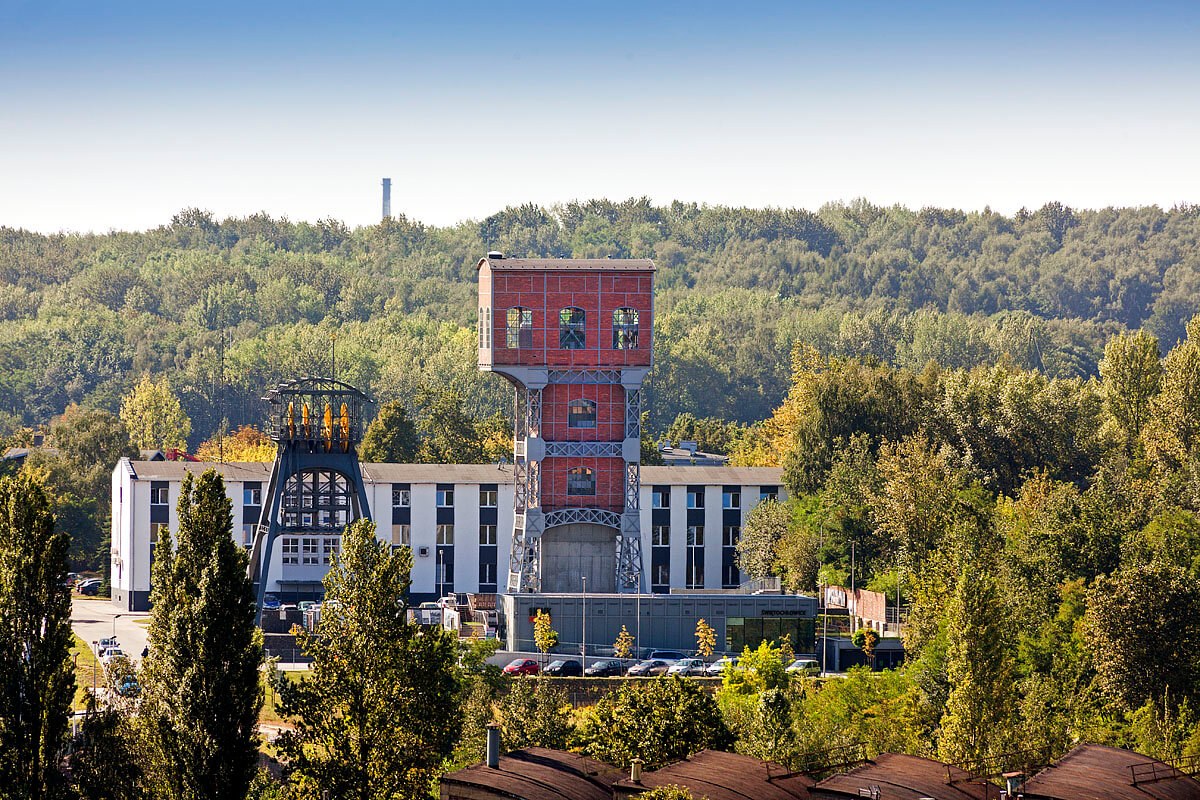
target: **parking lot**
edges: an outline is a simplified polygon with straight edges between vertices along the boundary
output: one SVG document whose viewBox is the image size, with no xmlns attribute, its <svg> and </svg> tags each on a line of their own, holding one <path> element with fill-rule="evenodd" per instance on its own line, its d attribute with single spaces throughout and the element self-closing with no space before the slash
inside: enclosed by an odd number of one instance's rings
<svg viewBox="0 0 1200 800">
<path fill-rule="evenodd" d="M 89 645 L 103 638 L 115 635 L 120 642 L 122 649 L 131 660 L 138 661 L 147 643 L 148 629 L 144 621 L 149 618 L 149 613 L 121 611 L 106 598 L 98 598 L 74 596 L 72 600 L 72 630 Z"/>
</svg>

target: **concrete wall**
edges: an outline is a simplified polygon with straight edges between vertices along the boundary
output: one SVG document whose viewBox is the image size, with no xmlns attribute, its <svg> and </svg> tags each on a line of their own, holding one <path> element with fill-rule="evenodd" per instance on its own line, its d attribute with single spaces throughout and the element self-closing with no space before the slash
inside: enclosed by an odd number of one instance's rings
<svg viewBox="0 0 1200 800">
<path fill-rule="evenodd" d="M 599 593 L 615 592 L 616 550 L 616 531 L 612 528 L 591 524 L 573 524 L 549 528 L 542 534 L 541 549 L 543 590 L 548 593 L 579 592 L 584 588 L 582 578 L 587 577 L 587 590 Z"/>
</svg>

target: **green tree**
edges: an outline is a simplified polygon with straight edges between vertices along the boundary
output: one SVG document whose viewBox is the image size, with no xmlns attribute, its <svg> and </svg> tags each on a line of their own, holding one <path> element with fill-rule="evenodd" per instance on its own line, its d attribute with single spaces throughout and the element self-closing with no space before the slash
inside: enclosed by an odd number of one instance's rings
<svg viewBox="0 0 1200 800">
<path fill-rule="evenodd" d="M 245 551 L 233 542 L 231 505 L 221 476 L 211 469 L 196 479 L 185 473 L 178 508 L 179 526 L 174 548 L 170 536 L 158 539 L 152 570 L 152 611 L 148 637 L 150 653 L 143 663 L 143 695 L 139 713 L 148 737 L 147 774 L 155 797 L 188 800 L 197 797 L 243 799 L 257 768 L 259 738 L 255 729 L 263 699 L 258 672 L 263 661 L 262 640 L 254 624 L 254 601 Z"/>
<path fill-rule="evenodd" d="M 1105 406 L 1120 430 L 1127 447 L 1131 446 L 1139 440 L 1148 415 L 1151 401 L 1158 392 L 1161 382 L 1162 370 L 1157 339 L 1145 330 L 1119 334 L 1107 342 L 1103 358 L 1099 364 Z"/>
<path fill-rule="evenodd" d="M 706 659 L 712 656 L 716 645 L 716 636 L 715 629 L 707 623 L 705 619 L 702 618 L 698 620 L 695 631 L 695 635 L 697 646 L 697 655 L 702 658 Z"/>
<path fill-rule="evenodd" d="M 88 800 L 138 800 L 145 797 L 143 771 L 139 753 L 140 733 L 133 718 L 124 710 L 111 706 L 90 709 L 84 722 L 77 748 L 70 759 L 72 781 L 81 798 Z"/>
<path fill-rule="evenodd" d="M 621 659 L 627 659 L 631 657 L 633 652 L 635 641 L 633 635 L 629 633 L 625 625 L 623 625 L 613 645 L 614 656 Z"/>
<path fill-rule="evenodd" d="M 410 463 L 415 459 L 419 445 L 416 427 L 408 415 L 407 409 L 401 401 L 395 400 L 382 404 L 378 414 L 368 427 L 359 446 L 359 456 L 364 462 L 385 463 Z"/>
<path fill-rule="evenodd" d="M 426 795 L 435 775 L 454 749 L 462 724 L 461 679 L 457 666 L 459 650 L 453 634 L 439 629 L 424 629 L 409 621 L 407 600 L 412 564 L 411 549 L 393 550 L 376 538 L 372 522 L 360 519 L 345 528 L 342 550 L 324 579 L 326 602 L 317 631 L 297 633 L 303 651 L 313 659 L 309 676 L 297 682 L 279 682 L 281 715 L 295 722 L 295 729 L 276 740 L 280 752 L 290 765 L 292 787 L 302 797 L 319 797 L 324 789 L 334 798 L 408 798 Z"/>
<path fill-rule="evenodd" d="M 1200 641 L 1200 586 L 1185 568 L 1160 561 L 1122 569 L 1112 576 L 1101 578 L 1089 594 L 1085 629 L 1093 655 L 1098 683 L 1108 696 L 1130 711 L 1148 701 L 1169 696 L 1180 699 L 1196 699 L 1200 684 L 1200 661 L 1196 657 L 1194 642 Z"/>
<path fill-rule="evenodd" d="M 643 792 L 635 796 L 635 800 L 705 800 L 702 798 L 696 798 L 694 794 L 688 788 L 674 784 L 667 784 Z"/>
<path fill-rule="evenodd" d="M 142 449 L 187 449 L 187 439 L 191 432 L 191 421 L 184 412 L 179 399 L 172 389 L 165 375 L 155 382 L 147 373 L 122 402 L 120 416 L 129 433 L 130 440 L 135 447 Z"/>
<path fill-rule="evenodd" d="M 634 758 L 642 758 L 647 769 L 652 770 L 704 749 L 726 749 L 732 742 L 732 737 L 723 720 L 715 700 L 695 683 L 674 675 L 650 681 L 624 684 L 598 701 L 585 718 L 578 733 L 578 740 L 586 756 L 627 769 Z"/>
<path fill-rule="evenodd" d="M 553 629 L 551 615 L 543 610 L 538 609 L 535 615 L 533 623 L 534 641 L 537 648 L 544 656 L 557 645 L 559 638 L 558 633 Z"/>
<path fill-rule="evenodd" d="M 500 726 L 502 746 L 508 751 L 530 747 L 542 747 L 556 749 L 565 749 L 571 728 L 570 715 L 571 705 L 565 691 L 554 686 L 545 676 L 540 675 L 533 680 L 508 680 L 508 691 L 502 695 L 496 705 L 496 722 Z"/>
<path fill-rule="evenodd" d="M 791 522 L 791 513 L 787 504 L 772 500 L 767 500 L 760 503 L 751 511 L 746 520 L 736 546 L 736 558 L 739 569 L 748 574 L 752 579 L 760 580 L 774 575 L 776 558 L 776 546 L 787 533 Z"/>
<path fill-rule="evenodd" d="M 1150 416 L 1143 430 L 1143 438 L 1149 458 L 1166 470 L 1178 469 L 1200 450 L 1200 316 L 1188 323 L 1188 338 L 1173 348 L 1167 355 L 1163 364 L 1161 390 L 1150 402 Z"/>
<path fill-rule="evenodd" d="M 424 390 L 418 400 L 421 410 L 417 426 L 421 441 L 417 453 L 417 461 L 421 463 L 481 463 L 483 459 L 482 445 L 474 420 L 466 411 L 462 394 L 454 389 L 446 389 L 439 392 Z"/>
<path fill-rule="evenodd" d="M 63 789 L 56 756 L 64 743 L 75 680 L 69 656 L 71 643 L 69 591 L 64 587 L 67 569 L 68 535 L 56 531 L 50 499 L 41 481 L 24 471 L 14 476 L 0 477 L 0 798 L 15 800 L 40 800 L 61 795 Z"/>
<path fill-rule="evenodd" d="M 947 627 L 949 638 L 946 670 L 950 690 L 941 724 L 941 736 L 938 747 L 940 759 L 951 762 L 984 762 L 1014 748 L 1016 696 L 1011 642 L 1006 639 L 1008 624 L 995 574 L 996 559 L 986 546 L 968 545 L 960 560 L 961 564 L 956 587 L 947 610 Z"/>
</svg>

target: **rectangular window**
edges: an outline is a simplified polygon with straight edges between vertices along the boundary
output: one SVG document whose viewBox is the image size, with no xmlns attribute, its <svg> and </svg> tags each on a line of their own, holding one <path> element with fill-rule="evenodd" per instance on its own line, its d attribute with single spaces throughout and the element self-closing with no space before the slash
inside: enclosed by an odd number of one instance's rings
<svg viewBox="0 0 1200 800">
<path fill-rule="evenodd" d="M 740 491 L 736 490 L 724 490 L 722 494 L 722 506 L 726 509 L 738 509 L 741 505 Z"/>
<path fill-rule="evenodd" d="M 392 524 L 392 535 L 391 544 L 397 546 L 401 545 L 406 546 L 411 546 L 410 529 L 410 524 Z"/>
<path fill-rule="evenodd" d="M 704 508 L 704 491 L 702 490 L 689 489 L 687 493 L 687 508 L 692 509 L 700 509 Z"/>
<path fill-rule="evenodd" d="M 301 556 L 302 554 L 302 564 L 309 565 L 314 565 L 318 563 L 319 554 L 318 553 L 319 539 L 313 538 L 304 538 L 301 540 L 302 544 Z"/>
<path fill-rule="evenodd" d="M 567 482 L 567 494 L 578 496 L 594 496 L 596 492 L 596 480 L 594 470 L 584 467 L 568 469 Z"/>
<path fill-rule="evenodd" d="M 559 349 L 586 349 L 586 314 L 582 309 L 575 307 L 562 308 L 559 314 Z"/>
<path fill-rule="evenodd" d="M 492 524 L 481 524 L 479 530 L 479 541 L 480 545 L 497 545 L 497 526 Z"/>
<path fill-rule="evenodd" d="M 575 429 L 588 429 L 595 428 L 597 416 L 596 405 L 593 401 L 585 399 L 578 399 L 568 402 L 568 427 Z"/>
<path fill-rule="evenodd" d="M 169 528 L 168 523 L 151 523 L 150 528 L 150 542 L 152 545 L 156 544 L 160 536 L 164 536 L 169 535 Z"/>
<path fill-rule="evenodd" d="M 687 526 L 687 546 L 699 548 L 704 546 L 704 525 Z"/>
<path fill-rule="evenodd" d="M 436 492 L 436 505 L 439 507 L 453 507 L 454 503 L 454 489 L 438 489 Z"/>
<path fill-rule="evenodd" d="M 689 559 L 687 566 L 686 584 L 688 589 L 699 589 L 704 588 L 704 561 L 702 557 L 698 557 L 693 559 Z"/>
<path fill-rule="evenodd" d="M 411 491 L 407 486 L 401 487 L 394 485 L 392 489 L 392 508 L 403 507 L 409 507 L 411 502 Z"/>
<path fill-rule="evenodd" d="M 436 543 L 439 545 L 454 545 L 454 524 L 436 525 Z"/>
<path fill-rule="evenodd" d="M 732 525 L 727 525 L 723 527 L 723 547 L 736 547 L 740 537 L 740 526 Z"/>
<path fill-rule="evenodd" d="M 299 563 L 299 539 L 288 537 L 281 538 L 282 546 L 282 563 L 294 565 Z"/>
<path fill-rule="evenodd" d="M 652 508 L 657 509 L 665 509 L 670 507 L 670 491 L 669 487 L 654 487 L 652 491 Z"/>
<path fill-rule="evenodd" d="M 657 590 L 664 590 L 669 586 L 670 580 L 670 569 L 668 563 L 660 563 L 653 566 L 652 585 Z"/>
<path fill-rule="evenodd" d="M 486 585 L 496 585 L 496 564 L 492 563 L 484 562 L 479 564 L 479 582 L 481 590 Z"/>
<path fill-rule="evenodd" d="M 670 533 L 668 525 L 654 525 L 652 528 L 652 546 L 657 547 L 665 547 L 669 546 L 670 540 Z"/>
<path fill-rule="evenodd" d="M 151 505 L 169 505 L 169 487 L 164 486 L 162 487 L 151 487 L 150 500 Z"/>
<path fill-rule="evenodd" d="M 254 536 L 254 530 L 256 526 L 252 524 L 245 524 L 242 526 L 243 540 L 243 544 L 252 544 Z"/>
<path fill-rule="evenodd" d="M 243 506 L 257 506 L 261 505 L 261 488 L 243 488 Z"/>
<path fill-rule="evenodd" d="M 480 507 L 485 507 L 489 508 L 497 506 L 498 494 L 497 490 L 480 490 Z"/>
<path fill-rule="evenodd" d="M 527 349 L 533 347 L 533 329 L 532 310 L 527 308 L 519 307 L 508 308 L 506 315 L 506 348 L 511 349 Z"/>
<path fill-rule="evenodd" d="M 759 498 L 760 502 L 768 500 L 774 501 L 778 500 L 778 486 L 764 486 L 760 488 L 760 496 Z"/>
<path fill-rule="evenodd" d="M 323 542 L 323 549 L 322 564 L 331 564 L 332 555 L 340 552 L 340 538 L 325 538 Z"/>
</svg>

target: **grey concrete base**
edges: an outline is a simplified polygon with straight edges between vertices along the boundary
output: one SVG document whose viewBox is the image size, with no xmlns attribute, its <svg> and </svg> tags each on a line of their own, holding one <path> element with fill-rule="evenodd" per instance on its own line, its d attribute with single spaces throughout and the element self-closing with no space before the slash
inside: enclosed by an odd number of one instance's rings
<svg viewBox="0 0 1200 800">
<path fill-rule="evenodd" d="M 616 592 L 616 549 L 617 531 L 602 525 L 579 523 L 552 527 L 546 530 L 541 536 L 542 578 L 542 590 L 547 593 L 580 592 L 584 587 L 582 578 L 587 577 L 586 591 L 600 593 Z"/>
</svg>

